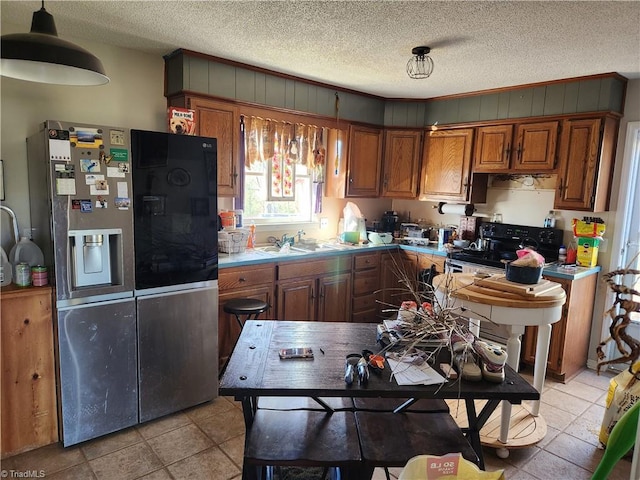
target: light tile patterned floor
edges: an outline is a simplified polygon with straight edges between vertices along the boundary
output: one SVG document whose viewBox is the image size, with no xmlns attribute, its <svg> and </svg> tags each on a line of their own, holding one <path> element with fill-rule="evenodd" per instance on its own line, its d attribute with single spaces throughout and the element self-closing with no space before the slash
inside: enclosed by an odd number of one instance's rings
<svg viewBox="0 0 640 480">
<path fill-rule="evenodd" d="M 212 402 L 76 446 L 64 449 L 59 443 L 2 460 L 1 469 L 10 472 L 42 471 L 48 480 L 131 480 L 135 479 L 156 480 L 187 479 L 240 480 L 244 440 L 244 427 L 242 414 L 238 404 L 227 398 L 220 398 Z M 548 435 L 537 446 L 511 451 L 507 460 L 498 458 L 493 449 L 485 448 L 486 470 L 504 469 L 507 480 L 588 480 L 604 453 L 598 446 L 598 437 L 610 375 L 597 376 L 593 371 L 585 370 L 564 385 L 547 379 L 540 412 L 548 424 Z M 609 480 L 629 480 L 631 461 L 623 458 L 615 468 Z M 383 470 L 377 470 L 373 479 L 381 480 L 385 478 Z M 391 469 L 392 478 L 397 478 L 401 469 Z M 18 478 L 16 474 L 9 474 L 7 478 Z"/>
</svg>

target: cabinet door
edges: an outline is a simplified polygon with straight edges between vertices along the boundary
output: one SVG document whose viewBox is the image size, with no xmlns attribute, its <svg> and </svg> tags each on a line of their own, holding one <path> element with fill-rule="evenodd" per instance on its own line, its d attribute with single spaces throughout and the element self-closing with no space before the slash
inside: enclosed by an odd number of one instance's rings
<svg viewBox="0 0 640 480">
<path fill-rule="evenodd" d="M 382 197 L 414 199 L 417 195 L 421 149 L 422 131 L 404 130 L 387 130 L 385 133 L 383 167 Z"/>
<path fill-rule="evenodd" d="M 381 290 L 380 294 L 382 305 L 382 310 L 388 309 L 397 310 L 403 301 L 410 300 L 415 300 L 413 293 L 416 285 L 416 262 L 415 257 L 407 257 L 401 252 L 397 254 L 383 255 L 381 262 Z M 383 317 L 388 317 L 393 316 L 393 313 L 383 313 Z"/>
<path fill-rule="evenodd" d="M 317 319 L 320 321 L 338 321 L 345 322 L 350 320 L 351 286 L 351 273 L 343 273 L 343 274 L 323 276 L 318 279 L 318 314 Z"/>
<path fill-rule="evenodd" d="M 1 398 L 1 435 L 2 457 L 53 443 L 58 441 L 58 431 L 56 397 L 56 378 L 54 356 L 51 293 L 51 287 L 40 287 L 11 292 L 12 287 L 2 287 L 0 334 L 2 375 Z"/>
<path fill-rule="evenodd" d="M 559 121 L 548 122 L 521 124 L 517 126 L 515 146 L 512 153 L 512 168 L 519 171 L 540 172 L 549 171 L 555 169 L 558 129 Z"/>
<path fill-rule="evenodd" d="M 224 304 L 231 299 L 242 298 L 249 298 L 261 300 L 271 305 L 272 301 L 273 291 L 271 286 L 264 286 L 245 290 L 236 290 L 219 294 L 218 323 L 218 349 L 219 369 L 222 369 L 231 354 L 239 336 L 241 329 L 235 315 L 224 312 Z M 261 319 L 270 319 L 272 315 L 271 309 L 258 317 Z"/>
<path fill-rule="evenodd" d="M 471 152 L 473 136 L 473 129 L 445 129 L 428 132 L 425 138 L 420 199 L 432 200 L 466 201 L 470 194 L 470 180 Z"/>
<path fill-rule="evenodd" d="M 239 117 L 237 108 L 232 105 L 204 99 L 197 99 L 191 98 L 189 108 L 196 110 L 196 127 L 199 135 L 217 138 L 217 160 L 218 196 L 239 196 L 239 185 L 238 181 L 240 170 L 238 151 L 239 147 L 240 131 Z"/>
<path fill-rule="evenodd" d="M 277 287 L 277 319 L 282 320 L 315 320 L 315 308 L 317 292 L 317 283 L 315 278 L 302 280 L 281 282 Z"/>
<path fill-rule="evenodd" d="M 377 197 L 379 194 L 379 189 L 381 169 L 382 149 L 382 131 L 379 129 L 351 125 L 349 132 L 348 165 L 347 178 L 348 176 L 347 193 L 347 197 Z"/>
<path fill-rule="evenodd" d="M 600 129 L 601 123 L 600 119 L 588 119 L 584 120 L 567 120 L 563 121 L 560 147 L 558 180 L 554 205 L 556 209 L 577 210 L 588 210 L 593 208 L 593 201 L 596 173 L 598 166 L 598 157 L 600 141 Z"/>
<path fill-rule="evenodd" d="M 482 127 L 477 128 L 477 137 L 474 152 L 474 172 L 486 172 L 507 171 L 509 168 L 509 164 L 512 148 L 513 124 L 506 125 L 498 125 Z"/>
</svg>

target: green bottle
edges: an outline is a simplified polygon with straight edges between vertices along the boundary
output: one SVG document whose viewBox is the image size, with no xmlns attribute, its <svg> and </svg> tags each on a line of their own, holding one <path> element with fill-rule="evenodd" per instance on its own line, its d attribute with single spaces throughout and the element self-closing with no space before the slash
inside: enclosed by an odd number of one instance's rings
<svg viewBox="0 0 640 480">
<path fill-rule="evenodd" d="M 634 446 L 638 425 L 638 421 L 640 409 L 640 401 L 637 401 L 627 412 L 626 411 L 614 426 L 609 437 L 604 454 L 600 462 L 591 479 L 592 480 L 606 480 L 616 463 Z"/>
</svg>

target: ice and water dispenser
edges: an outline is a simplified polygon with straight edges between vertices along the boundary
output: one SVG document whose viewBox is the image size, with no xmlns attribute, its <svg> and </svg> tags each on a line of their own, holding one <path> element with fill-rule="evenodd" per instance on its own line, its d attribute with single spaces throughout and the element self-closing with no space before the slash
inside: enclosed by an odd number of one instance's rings
<svg viewBox="0 0 640 480">
<path fill-rule="evenodd" d="M 69 231 L 69 243 L 71 250 L 70 259 L 71 263 L 72 283 L 73 288 L 106 285 L 117 285 L 122 283 L 122 229 L 100 229 L 98 230 L 81 230 Z"/>
</svg>

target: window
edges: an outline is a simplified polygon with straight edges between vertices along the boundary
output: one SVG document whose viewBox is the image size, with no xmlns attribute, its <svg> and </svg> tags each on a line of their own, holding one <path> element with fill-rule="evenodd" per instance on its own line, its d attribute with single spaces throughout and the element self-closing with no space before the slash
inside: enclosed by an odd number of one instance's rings
<svg viewBox="0 0 640 480">
<path fill-rule="evenodd" d="M 244 172 L 244 219 L 260 224 L 277 223 L 294 223 L 311 222 L 314 213 L 319 213 L 320 200 L 324 175 L 326 148 L 325 143 L 327 129 L 311 125 L 295 124 L 256 117 L 245 117 Z"/>
</svg>

